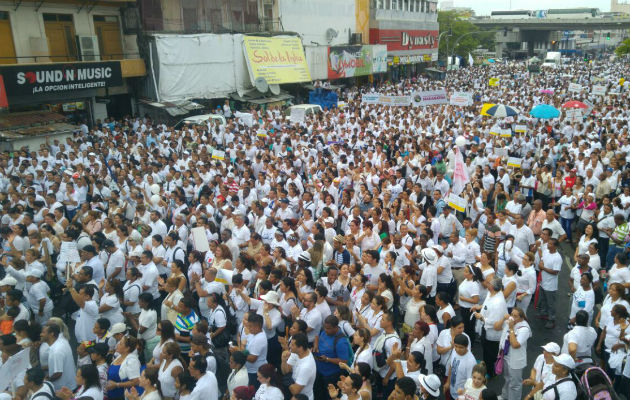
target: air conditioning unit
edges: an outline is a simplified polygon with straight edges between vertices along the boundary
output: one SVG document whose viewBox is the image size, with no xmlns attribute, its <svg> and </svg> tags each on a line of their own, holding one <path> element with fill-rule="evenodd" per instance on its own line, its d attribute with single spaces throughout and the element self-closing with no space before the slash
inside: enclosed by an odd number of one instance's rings
<svg viewBox="0 0 630 400">
<path fill-rule="evenodd" d="M 350 44 L 353 45 L 357 45 L 362 44 L 362 33 L 351 33 L 350 38 Z"/>
<path fill-rule="evenodd" d="M 78 36 L 77 39 L 79 52 L 81 56 L 81 61 L 100 61 L 100 53 L 98 40 L 97 36 Z"/>
</svg>

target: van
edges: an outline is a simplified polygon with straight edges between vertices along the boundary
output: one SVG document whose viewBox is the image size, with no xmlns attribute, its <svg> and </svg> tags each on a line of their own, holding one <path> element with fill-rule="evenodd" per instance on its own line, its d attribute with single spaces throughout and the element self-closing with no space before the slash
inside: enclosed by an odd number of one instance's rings
<svg viewBox="0 0 630 400">
<path fill-rule="evenodd" d="M 215 114 L 205 114 L 201 115 L 190 116 L 183 119 L 174 125 L 175 129 L 180 130 L 184 125 L 195 126 L 200 126 L 207 127 L 210 120 L 213 127 L 216 122 L 214 121 L 219 121 L 219 125 L 225 125 L 226 123 L 225 117 L 223 115 Z"/>
<path fill-rule="evenodd" d="M 298 105 L 294 105 L 290 107 L 285 110 L 285 120 L 290 120 L 292 110 L 299 109 L 303 109 L 305 117 L 315 114 L 320 114 L 324 112 L 321 106 L 317 104 L 300 104 Z"/>
<path fill-rule="evenodd" d="M 544 67 L 551 67 L 555 68 L 561 65 L 561 53 L 559 52 L 547 52 L 547 54 L 544 61 L 542 65 Z"/>
</svg>

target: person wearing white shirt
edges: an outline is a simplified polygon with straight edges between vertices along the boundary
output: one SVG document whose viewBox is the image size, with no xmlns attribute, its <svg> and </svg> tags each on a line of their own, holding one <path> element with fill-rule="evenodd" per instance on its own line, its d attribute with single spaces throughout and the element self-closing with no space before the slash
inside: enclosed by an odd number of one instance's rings
<svg viewBox="0 0 630 400">
<path fill-rule="evenodd" d="M 598 337 L 597 333 L 593 327 L 589 326 L 589 314 L 585 311 L 581 310 L 576 313 L 575 320 L 575 325 L 570 331 L 565 334 L 562 348 L 562 352 L 571 355 L 578 365 L 584 363 L 588 363 L 592 362 L 591 353 L 592 355 L 592 349 Z"/>
<path fill-rule="evenodd" d="M 188 369 L 191 375 L 196 381 L 195 387 L 190 394 L 189 400 L 219 400 L 219 390 L 217 380 L 215 374 L 207 370 L 207 362 L 205 357 L 201 355 L 197 355 L 191 359 Z"/>
<path fill-rule="evenodd" d="M 501 278 L 494 277 L 488 286 L 488 294 L 482 306 L 473 306 L 471 310 L 475 310 L 475 318 L 482 320 L 483 324 L 482 338 L 483 354 L 483 358 L 487 365 L 494 365 L 499 349 L 499 342 L 502 332 L 504 317 L 508 312 L 506 303 L 502 291 L 502 285 Z M 490 376 L 494 376 L 494 372 L 491 367 L 488 372 Z"/>
<path fill-rule="evenodd" d="M 512 227 L 508 233 L 514 237 L 514 245 L 518 248 L 524 253 L 528 252 L 530 250 L 530 246 L 535 243 L 535 237 L 531 229 L 525 223 L 524 217 L 517 213 L 514 218 L 515 223 Z"/>
<path fill-rule="evenodd" d="M 539 268 L 542 272 L 541 290 L 541 317 L 549 319 L 544 328 L 551 329 L 555 328 L 556 297 L 558 289 L 558 276 L 563 264 L 563 259 L 557 249 L 559 243 L 557 239 L 551 238 L 547 244 L 547 251 L 544 251 L 541 259 L 539 263 Z"/>
<path fill-rule="evenodd" d="M 93 331 L 94 325 L 99 316 L 98 307 L 97 303 L 93 298 L 95 290 L 93 285 L 86 285 L 80 288 L 78 292 L 72 285 L 73 280 L 68 280 L 66 285 L 73 300 L 80 308 L 76 319 L 75 330 L 75 335 L 78 342 L 95 340 L 96 336 Z"/>
<path fill-rule="evenodd" d="M 543 219 L 541 230 L 550 229 L 552 233 L 551 236 L 552 238 L 557 239 L 561 241 L 565 240 L 567 238 L 567 234 L 560 223 L 555 217 L 555 213 L 552 209 L 546 210 L 546 217 L 544 221 Z"/>
<path fill-rule="evenodd" d="M 524 310 L 518 308 L 514 308 L 509 315 L 504 315 L 503 330 L 499 343 L 501 347 L 505 343 L 508 348 L 507 354 L 505 354 L 503 372 L 505 382 L 502 391 L 502 397 L 507 400 L 520 400 L 522 397 L 522 374 L 523 370 L 527 365 L 527 342 L 532 335 L 531 329 L 528 323 L 525 319 L 525 314 Z"/>
<path fill-rule="evenodd" d="M 53 384 L 55 390 L 59 390 L 63 387 L 74 389 L 76 386 L 75 375 L 76 368 L 71 347 L 67 340 L 61 335 L 59 326 L 52 324 L 46 324 L 42 330 L 42 342 L 47 343 L 49 347 L 47 364 L 48 366 L 48 375 L 49 379 Z"/>
<path fill-rule="evenodd" d="M 573 380 L 569 375 L 571 370 L 575 369 L 575 362 L 571 356 L 567 354 L 561 354 L 558 356 L 554 356 L 554 363 L 552 368 L 552 372 L 555 377 L 555 382 L 546 385 L 542 390 L 542 400 L 573 400 L 577 398 L 577 389 Z"/>
<path fill-rule="evenodd" d="M 293 396 L 300 393 L 307 396 L 309 400 L 314 400 L 313 386 L 315 381 L 316 373 L 316 365 L 315 360 L 309 348 L 308 337 L 302 333 L 298 333 L 292 337 L 290 348 L 290 353 L 283 355 L 281 371 L 286 375 L 290 372 L 294 382 L 289 386 L 289 390 Z"/>
</svg>

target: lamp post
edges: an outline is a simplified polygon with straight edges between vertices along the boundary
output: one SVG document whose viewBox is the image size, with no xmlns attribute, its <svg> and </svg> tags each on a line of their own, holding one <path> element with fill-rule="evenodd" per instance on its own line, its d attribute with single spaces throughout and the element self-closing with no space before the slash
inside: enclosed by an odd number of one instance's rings
<svg viewBox="0 0 630 400">
<path fill-rule="evenodd" d="M 439 51 L 439 46 L 441 42 L 441 39 L 442 35 L 447 34 L 448 34 L 449 38 L 451 35 L 451 29 L 450 29 L 447 31 L 441 32 L 438 37 L 438 53 Z M 448 41 L 447 43 L 447 51 L 446 53 L 448 59 Z"/>
</svg>

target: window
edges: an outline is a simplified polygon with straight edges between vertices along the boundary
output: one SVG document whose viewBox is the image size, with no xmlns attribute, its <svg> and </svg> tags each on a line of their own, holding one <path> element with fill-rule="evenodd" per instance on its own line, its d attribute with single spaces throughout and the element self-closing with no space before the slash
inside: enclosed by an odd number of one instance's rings
<svg viewBox="0 0 630 400">
<path fill-rule="evenodd" d="M 94 25 L 96 34 L 98 39 L 100 56 L 102 60 L 120 59 L 124 58 L 122 45 L 122 41 L 119 22 L 117 16 L 94 16 Z"/>
<path fill-rule="evenodd" d="M 78 53 L 77 49 L 76 38 L 72 15 L 70 14 L 43 14 L 43 18 L 45 27 L 45 31 L 48 43 L 49 56 L 51 60 L 56 62 L 71 61 L 76 61 Z"/>
<path fill-rule="evenodd" d="M 5 11 L 0 11 L 0 38 L 3 38 L 0 41 L 0 64 L 13 64 L 17 62 L 12 34 L 12 31 L 9 17 L 9 13 Z"/>
</svg>

